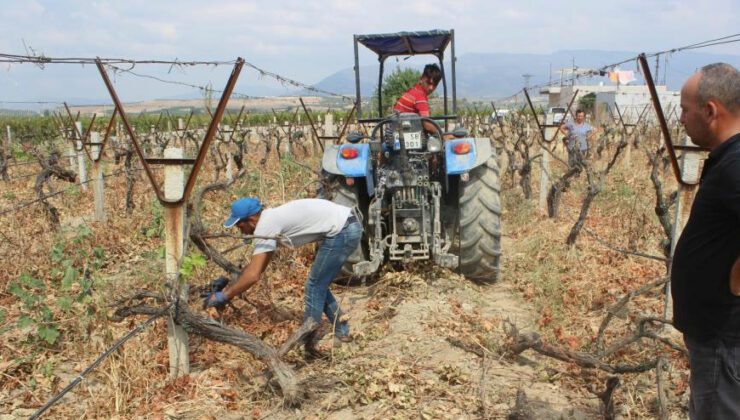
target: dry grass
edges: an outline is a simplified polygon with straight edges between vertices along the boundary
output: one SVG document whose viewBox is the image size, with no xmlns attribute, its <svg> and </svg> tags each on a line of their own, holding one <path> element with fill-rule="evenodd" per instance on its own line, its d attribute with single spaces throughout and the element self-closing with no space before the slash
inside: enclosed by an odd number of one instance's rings
<svg viewBox="0 0 740 420">
<path fill-rule="evenodd" d="M 330 340 L 321 344 L 332 360 L 306 363 L 300 351 L 292 351 L 285 359 L 298 371 L 307 399 L 299 409 L 284 408 L 278 390 L 263 376 L 263 367 L 254 357 L 226 346 L 191 336 L 191 375 L 170 381 L 163 321 L 126 344 L 48 413 L 48 418 L 225 418 L 241 416 L 255 418 L 445 418 L 506 417 L 519 387 L 564 415 L 574 409 L 595 417 L 599 404 L 586 389 L 588 385 L 601 389 L 607 375 L 526 353 L 525 360 L 511 360 L 500 355 L 507 341 L 505 326 L 514 321 L 520 329 L 540 331 L 545 340 L 576 350 L 589 351 L 605 310 L 625 293 L 665 274 L 664 264 L 608 250 L 584 232 L 572 249 L 564 241 L 577 216 L 585 181 L 580 178 L 563 197 L 560 220 L 548 219 L 513 186 L 504 190 L 504 275 L 498 286 L 480 287 L 444 270 L 422 266 L 403 271 L 386 270 L 373 285 L 362 287 L 338 287 L 341 305 L 349 310 L 355 343 L 335 349 Z M 158 215 L 151 189 L 143 178 L 137 183 L 136 211 L 128 216 L 123 209 L 125 177 L 111 178 L 106 186 L 107 224 L 91 223 L 92 192 L 77 192 L 50 200 L 61 212 L 65 229 L 53 233 L 36 205 L 0 218 L 5 266 L 0 273 L 0 308 L 6 312 L 0 349 L 0 411 L 26 417 L 81 371 L 110 344 L 142 320 L 131 319 L 119 324 L 107 322 L 110 301 L 138 288 L 159 289 L 162 279 L 161 237 L 147 235 Z M 585 225 L 601 238 L 619 246 L 659 255 L 661 232 L 652 211 L 653 195 L 642 154 L 634 150 L 631 170 L 619 165 L 607 181 L 607 189 L 597 198 Z M 260 285 L 221 319 L 278 346 L 297 326 L 298 319 L 275 322 L 274 307 L 301 314 L 303 283 L 312 260 L 311 248 L 280 251 Z M 289 160 L 269 159 L 264 167 L 258 164 L 261 156 L 248 156 L 247 163 L 253 169 L 229 191 L 207 195 L 203 213 L 205 226 L 217 232 L 233 198 L 257 194 L 270 206 L 311 194 L 312 173 Z M 46 286 L 45 298 L 63 335 L 54 346 L 36 340 L 34 331 L 14 327 L 24 310 L 8 286 L 25 272 L 43 280 Z M 65 312 L 56 307 L 58 299 L 76 291 L 60 291 L 60 275 L 53 274 L 58 265 L 49 253 L 60 245 L 76 267 L 83 268 L 97 246 L 105 250 L 105 264 L 90 271 L 95 283 L 88 297 Z M 615 398 L 626 418 L 655 417 L 655 377 L 651 372 L 624 376 Z M 641 360 L 658 351 L 670 356 L 672 370 L 667 373 L 676 415 L 686 391 L 686 363 L 676 353 L 645 342 L 616 353 L 612 360 L 626 363 Z M 605 337 L 608 344 L 626 333 L 630 320 L 639 314 L 662 313 L 662 294 L 656 293 L 633 299 L 627 312 L 610 327 Z M 12 182 L 0 197 L 0 209 L 31 199 L 32 180 Z M 476 345 L 486 354 L 485 360 L 449 344 L 447 337 L 458 337 Z M 211 263 L 188 280 L 203 285 L 221 273 Z M 229 255 L 232 260 L 246 262 L 250 255 L 248 246 Z M 213 180 L 213 168 L 206 165 L 200 179 Z M 224 239 L 215 244 L 222 250 L 235 243 Z M 299 160 L 310 167 L 319 166 L 316 158 Z M 539 171 L 535 169 L 532 184 L 537 191 Z M 78 240 L 82 226 L 90 232 Z"/>
</svg>

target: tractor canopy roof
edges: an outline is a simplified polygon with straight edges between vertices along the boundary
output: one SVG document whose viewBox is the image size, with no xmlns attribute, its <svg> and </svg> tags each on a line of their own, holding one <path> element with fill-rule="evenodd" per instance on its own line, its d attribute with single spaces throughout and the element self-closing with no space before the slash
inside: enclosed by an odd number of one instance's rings
<svg viewBox="0 0 740 420">
<path fill-rule="evenodd" d="M 443 53 L 453 36 L 453 32 L 448 30 L 432 30 L 428 31 L 402 32 L 385 34 L 363 35 L 356 35 L 356 40 L 363 45 L 377 54 L 380 61 L 384 61 L 388 56 L 405 55 L 431 54 L 441 57 Z"/>
</svg>

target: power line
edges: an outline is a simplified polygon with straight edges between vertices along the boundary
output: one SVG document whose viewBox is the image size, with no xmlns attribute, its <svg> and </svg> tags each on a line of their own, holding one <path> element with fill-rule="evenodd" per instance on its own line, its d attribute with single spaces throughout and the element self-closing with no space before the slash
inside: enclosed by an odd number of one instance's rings
<svg viewBox="0 0 740 420">
<path fill-rule="evenodd" d="M 331 96 L 340 97 L 346 100 L 353 101 L 353 98 L 348 96 L 317 88 L 311 85 L 308 85 L 280 75 L 275 73 L 270 72 L 262 69 L 250 63 L 245 61 L 243 64 L 259 72 L 261 75 L 271 77 L 275 79 L 279 82 L 284 84 L 288 84 L 308 90 L 317 93 L 321 93 L 326 94 Z"/>
<path fill-rule="evenodd" d="M 217 89 L 213 89 L 207 86 L 193 84 L 185 82 L 169 80 L 161 78 L 157 76 L 149 75 L 140 73 L 127 69 L 123 69 L 114 65 L 109 65 L 107 66 L 119 74 L 124 73 L 132 75 L 136 77 L 145 78 L 168 84 L 176 85 L 193 88 L 205 92 L 213 92 L 222 93 L 224 90 Z M 260 99 L 265 97 L 254 96 L 233 92 L 231 96 L 247 99 Z M 114 106 L 111 104 L 107 104 L 107 106 Z"/>
<path fill-rule="evenodd" d="M 129 64 L 133 65 L 140 64 L 167 64 L 173 66 L 185 66 L 206 65 L 215 66 L 236 64 L 236 60 L 215 60 L 205 61 L 201 60 L 183 61 L 177 59 L 171 60 L 148 59 L 111 58 L 89 57 L 48 57 L 44 55 L 24 55 L 0 53 L 0 62 L 15 63 L 29 63 L 42 65 L 49 64 L 94 64 L 99 61 L 105 64 Z"/>
<path fill-rule="evenodd" d="M 352 101 L 351 97 L 326 90 L 317 88 L 314 86 L 303 83 L 263 69 L 255 65 L 245 61 L 243 64 L 249 67 L 260 73 L 261 76 L 266 76 L 274 79 L 283 85 L 289 85 L 311 91 L 315 93 L 319 93 Z M 137 77 L 146 78 L 169 84 L 178 85 L 194 88 L 205 92 L 207 91 L 221 93 L 224 90 L 213 89 L 207 86 L 197 85 L 189 83 L 164 79 L 160 77 L 135 72 L 130 69 L 124 69 L 108 63 L 108 67 L 119 73 L 127 73 Z M 249 95 L 233 91 L 232 96 L 245 99 L 260 99 L 265 97 Z"/>
<path fill-rule="evenodd" d="M 686 50 L 697 49 L 711 46 L 727 44 L 736 42 L 740 42 L 740 39 L 734 39 L 736 40 L 732 40 L 717 42 L 712 43 L 694 47 L 689 47 L 683 49 Z"/>
<path fill-rule="evenodd" d="M 688 45 L 684 47 L 683 48 L 683 49 L 687 49 L 699 46 L 708 46 L 708 45 L 704 45 L 702 44 L 712 43 L 718 41 L 722 41 L 727 39 L 734 38 L 740 36 L 740 33 L 736 34 L 735 34 L 722 37 L 709 40 L 700 42 L 698 43 Z M 714 45 L 715 44 L 711 44 L 709 45 Z"/>
<path fill-rule="evenodd" d="M 143 60 L 120 58 L 58 57 L 49 57 L 42 55 L 23 55 L 0 53 L 0 62 L 15 63 L 30 63 L 39 65 L 42 69 L 45 64 L 93 64 L 100 62 L 116 69 L 121 72 L 128 72 L 140 77 L 146 77 L 166 83 L 180 84 L 200 89 L 205 89 L 204 87 L 180 82 L 173 82 L 153 76 L 136 74 L 131 71 L 136 64 L 168 64 L 172 67 L 181 66 L 210 65 L 209 66 L 231 65 L 235 64 L 237 60 L 219 61 L 191 61 L 147 59 Z M 301 82 L 261 68 L 254 64 L 245 61 L 244 64 L 264 76 L 272 78 L 284 85 L 290 85 L 311 91 L 352 101 L 351 97 L 326 90 Z M 122 69 L 114 65 L 126 64 L 131 65 L 131 69 Z"/>
</svg>

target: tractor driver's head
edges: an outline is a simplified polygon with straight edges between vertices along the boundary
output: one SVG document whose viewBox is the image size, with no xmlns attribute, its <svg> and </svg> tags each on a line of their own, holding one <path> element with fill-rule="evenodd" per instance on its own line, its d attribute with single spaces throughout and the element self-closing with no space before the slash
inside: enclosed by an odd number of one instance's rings
<svg viewBox="0 0 740 420">
<path fill-rule="evenodd" d="M 436 88 L 442 78 L 442 72 L 437 64 L 427 64 L 424 68 L 419 84 L 424 90 L 427 95 L 431 94 Z"/>
</svg>

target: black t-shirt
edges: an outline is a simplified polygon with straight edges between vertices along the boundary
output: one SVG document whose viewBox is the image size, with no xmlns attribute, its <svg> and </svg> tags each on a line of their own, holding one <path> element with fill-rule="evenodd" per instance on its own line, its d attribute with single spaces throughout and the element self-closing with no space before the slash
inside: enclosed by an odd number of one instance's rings
<svg viewBox="0 0 740 420">
<path fill-rule="evenodd" d="M 674 326 L 685 334 L 702 341 L 718 337 L 740 341 L 740 298 L 731 294 L 729 286 L 730 271 L 740 252 L 740 134 L 736 134 L 713 150 L 705 162 L 699 188 L 694 201 L 688 221 L 677 243 L 672 264 L 671 287 L 674 305 Z"/>
</svg>

